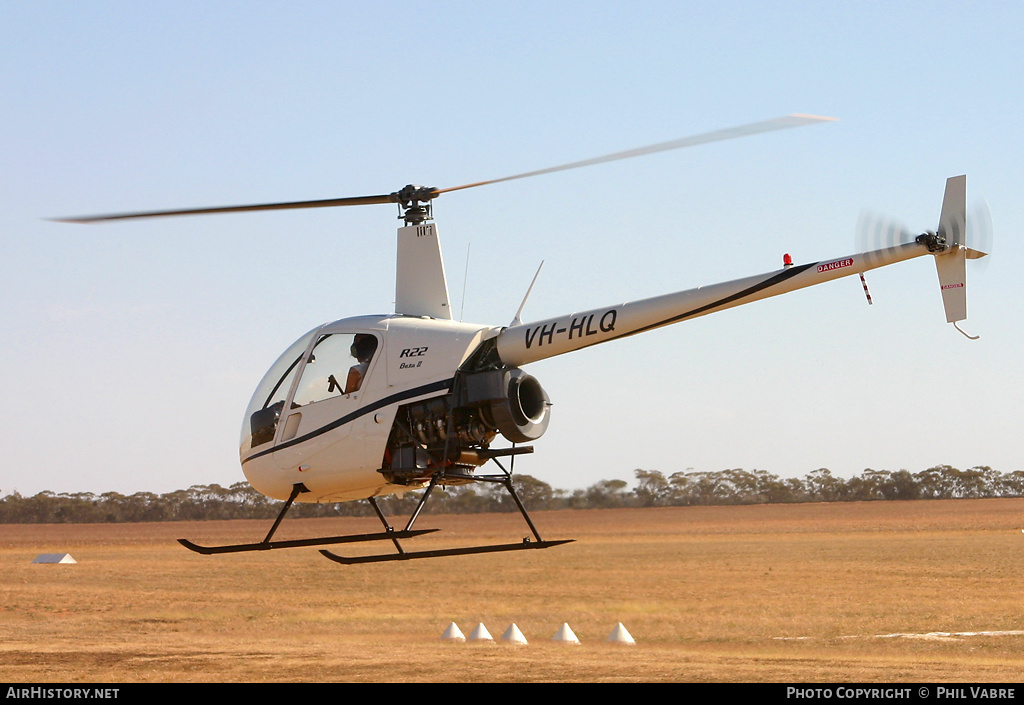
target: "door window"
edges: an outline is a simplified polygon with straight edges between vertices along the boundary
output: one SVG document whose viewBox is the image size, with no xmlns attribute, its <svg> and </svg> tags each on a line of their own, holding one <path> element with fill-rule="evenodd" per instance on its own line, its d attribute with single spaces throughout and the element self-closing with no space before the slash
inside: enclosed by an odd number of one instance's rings
<svg viewBox="0 0 1024 705">
<path fill-rule="evenodd" d="M 324 335 L 317 341 L 303 370 L 293 400 L 293 408 L 307 405 L 358 391 L 362 386 L 378 344 L 374 334 L 338 334 Z"/>
</svg>

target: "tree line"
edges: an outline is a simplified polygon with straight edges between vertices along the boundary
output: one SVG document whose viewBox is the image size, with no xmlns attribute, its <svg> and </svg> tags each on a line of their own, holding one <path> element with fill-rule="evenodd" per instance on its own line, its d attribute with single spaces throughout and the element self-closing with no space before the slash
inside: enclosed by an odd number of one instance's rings
<svg viewBox="0 0 1024 705">
<path fill-rule="evenodd" d="M 561 490 L 529 475 L 515 475 L 514 485 L 525 505 L 532 510 L 818 502 L 1005 497 L 1024 497 L 1024 471 L 1001 473 L 983 465 L 962 470 L 944 464 L 917 473 L 868 469 L 849 479 L 834 476 L 828 469 L 818 469 L 801 478 L 781 478 L 765 471 L 734 469 L 710 472 L 677 472 L 667 475 L 655 470 L 634 470 L 634 488 L 622 480 L 603 480 L 585 489 Z M 27 498 L 16 492 L 0 498 L 0 523 L 104 523 L 231 519 L 274 519 L 283 504 L 260 494 L 243 481 L 226 488 L 216 484 L 196 486 L 164 494 L 141 492 L 130 495 L 113 492 L 100 494 L 43 492 Z M 424 511 L 428 513 L 472 513 L 517 511 L 513 501 L 501 485 L 479 483 L 436 489 Z M 322 504 L 295 503 L 289 512 L 290 517 L 373 516 L 373 510 L 366 501 Z M 412 513 L 421 496 L 421 491 L 379 498 L 381 509 L 390 516 Z"/>
</svg>

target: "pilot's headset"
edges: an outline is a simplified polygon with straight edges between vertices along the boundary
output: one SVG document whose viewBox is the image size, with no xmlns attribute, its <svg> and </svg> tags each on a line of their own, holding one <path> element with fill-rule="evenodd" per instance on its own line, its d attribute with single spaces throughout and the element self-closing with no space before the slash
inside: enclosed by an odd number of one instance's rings
<svg viewBox="0 0 1024 705">
<path fill-rule="evenodd" d="M 367 334 L 357 334 L 350 348 L 350 354 L 360 362 L 368 362 L 372 357 L 377 347 L 377 340 L 375 336 Z"/>
</svg>

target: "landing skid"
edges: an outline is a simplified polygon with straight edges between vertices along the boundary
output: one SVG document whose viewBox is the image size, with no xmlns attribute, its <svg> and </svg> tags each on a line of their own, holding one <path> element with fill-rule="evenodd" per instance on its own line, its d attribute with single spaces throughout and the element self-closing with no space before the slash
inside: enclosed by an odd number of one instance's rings
<svg viewBox="0 0 1024 705">
<path fill-rule="evenodd" d="M 411 538 L 420 535 L 438 531 L 438 529 L 421 529 L 423 530 L 381 532 L 364 534 L 281 541 L 264 541 L 257 543 L 214 546 L 202 546 L 185 539 L 178 539 L 179 543 L 190 550 L 205 555 L 243 552 L 335 544 Z"/>
<path fill-rule="evenodd" d="M 178 539 L 179 543 L 189 550 L 205 555 L 258 551 L 346 543 L 352 543 L 383 540 L 393 540 L 410 538 L 439 530 L 431 529 L 395 531 L 385 523 L 385 531 L 373 533 L 279 541 L 270 541 L 289 508 L 300 493 L 308 490 L 300 483 L 295 485 L 290 496 L 264 540 L 258 543 L 203 546 L 196 544 L 187 539 Z M 379 516 L 383 517 L 374 500 L 370 499 Z"/>
<path fill-rule="evenodd" d="M 547 548 L 571 542 L 574 539 L 547 541 L 533 541 L 525 539 L 520 543 L 487 545 L 413 552 L 402 551 L 398 553 L 367 556 L 349 557 L 340 556 L 330 551 L 321 549 L 320 553 L 332 561 L 348 565 L 366 563 L 408 560 L 451 556 Z"/>
<path fill-rule="evenodd" d="M 257 543 L 203 546 L 186 539 L 178 539 L 179 544 L 192 551 L 205 555 L 259 551 L 336 544 L 389 540 L 395 545 L 396 553 L 350 557 L 342 556 L 327 550 L 320 551 L 327 559 L 344 564 L 359 564 L 538 549 L 542 549 L 569 543 L 574 540 L 543 541 L 513 486 L 511 473 L 502 469 L 503 475 L 476 476 L 440 471 L 434 475 L 403 530 L 392 529 L 373 496 L 368 500 L 385 528 L 382 532 L 279 541 L 271 540 L 285 515 L 299 494 L 308 491 L 301 483 L 294 485 L 291 494 L 264 540 Z M 399 541 L 438 531 L 438 529 L 414 529 L 413 526 L 432 491 L 441 481 L 481 481 L 501 484 L 506 488 L 529 527 L 534 538 L 525 538 L 519 543 L 496 544 L 410 552 L 406 552 Z M 512 455 L 529 450 L 519 449 L 505 454 Z M 490 458 L 500 466 L 495 454 Z"/>
<path fill-rule="evenodd" d="M 502 469 L 505 474 L 498 476 L 461 476 L 457 474 L 439 472 L 434 475 L 409 520 L 404 531 L 394 531 L 374 502 L 373 506 L 395 546 L 396 552 L 392 553 L 350 557 L 342 556 L 327 550 L 321 550 L 320 553 L 330 560 L 347 565 L 410 560 L 441 557 L 538 549 L 543 549 L 572 542 L 572 539 L 548 541 L 543 540 L 534 525 L 513 486 L 511 473 Z M 510 494 L 533 535 L 533 539 L 526 537 L 519 543 L 498 544 L 409 552 L 404 549 L 397 539 L 405 537 L 399 534 L 416 533 L 412 528 L 432 491 L 442 479 L 447 481 L 460 480 L 482 481 L 502 484 Z"/>
</svg>

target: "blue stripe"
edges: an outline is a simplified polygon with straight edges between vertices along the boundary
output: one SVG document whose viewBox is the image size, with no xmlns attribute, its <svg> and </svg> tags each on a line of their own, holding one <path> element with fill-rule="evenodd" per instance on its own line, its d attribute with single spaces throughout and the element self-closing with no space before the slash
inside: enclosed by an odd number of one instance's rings
<svg viewBox="0 0 1024 705">
<path fill-rule="evenodd" d="M 434 392 L 450 392 L 454 378 L 447 379 L 398 393 L 369 404 L 322 427 L 304 435 L 279 444 L 273 447 L 254 454 L 241 461 L 243 465 L 250 460 L 267 455 L 276 451 L 297 445 L 349 423 L 366 414 L 371 413 L 389 405 Z"/>
<path fill-rule="evenodd" d="M 581 349 L 602 343 L 627 337 L 668 325 L 679 322 L 688 318 L 712 312 L 716 308 L 732 303 L 783 282 L 819 264 L 816 262 L 804 265 L 794 266 L 772 275 L 761 281 L 741 291 L 722 298 L 714 302 L 642 327 L 591 343 L 573 350 Z"/>
</svg>

